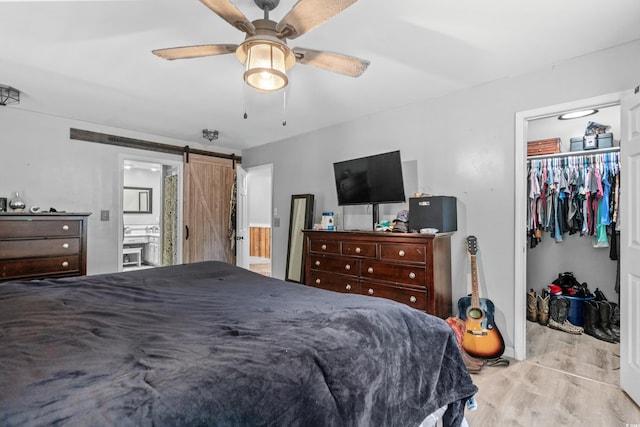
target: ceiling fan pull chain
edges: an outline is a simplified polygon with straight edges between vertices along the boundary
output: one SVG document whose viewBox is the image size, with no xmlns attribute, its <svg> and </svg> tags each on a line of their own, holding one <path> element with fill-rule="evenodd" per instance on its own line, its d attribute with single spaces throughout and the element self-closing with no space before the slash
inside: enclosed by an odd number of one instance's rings
<svg viewBox="0 0 640 427">
<path fill-rule="evenodd" d="M 244 113 L 243 118 L 246 119 L 248 118 L 247 109 L 247 86 L 243 81 L 244 99 Z"/>
<path fill-rule="evenodd" d="M 287 125 L 286 118 L 286 89 L 284 89 L 283 92 L 283 120 L 282 125 L 285 126 Z"/>
</svg>

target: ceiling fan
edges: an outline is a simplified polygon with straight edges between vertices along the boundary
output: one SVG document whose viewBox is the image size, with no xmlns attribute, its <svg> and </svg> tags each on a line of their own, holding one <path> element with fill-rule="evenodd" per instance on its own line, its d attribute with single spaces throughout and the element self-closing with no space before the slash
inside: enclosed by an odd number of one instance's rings
<svg viewBox="0 0 640 427">
<path fill-rule="evenodd" d="M 279 23 L 269 19 L 269 12 L 279 5 L 280 0 L 254 0 L 255 4 L 264 12 L 264 18 L 250 22 L 240 10 L 229 0 L 199 0 L 206 6 L 234 27 L 246 34 L 245 40 L 239 44 L 212 44 L 188 46 L 153 50 L 152 53 L 167 60 L 184 59 L 235 53 L 240 62 L 246 66 L 244 77 L 245 82 L 260 91 L 275 91 L 283 88 L 289 83 L 286 73 L 296 62 L 353 77 L 360 77 L 371 62 L 347 55 L 298 47 L 288 48 L 287 39 L 294 39 L 310 31 L 339 13 L 358 0 L 299 0 Z"/>
</svg>

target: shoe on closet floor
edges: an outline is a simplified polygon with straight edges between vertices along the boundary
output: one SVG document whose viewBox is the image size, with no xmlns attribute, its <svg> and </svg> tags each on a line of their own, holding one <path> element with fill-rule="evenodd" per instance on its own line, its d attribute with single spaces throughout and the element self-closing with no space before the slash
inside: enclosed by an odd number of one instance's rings
<svg viewBox="0 0 640 427">
<path fill-rule="evenodd" d="M 600 306 L 601 302 L 595 301 L 583 301 L 584 321 L 585 321 L 584 330 L 585 334 L 589 335 L 606 342 L 615 343 L 616 341 L 614 337 L 603 329 L 601 322 L 602 322 Z M 602 311 L 609 313 L 606 309 Z"/>
<path fill-rule="evenodd" d="M 527 320 L 535 322 L 538 322 L 537 296 L 536 292 L 532 288 L 527 294 Z"/>
<path fill-rule="evenodd" d="M 547 326 L 549 319 L 549 300 L 550 298 L 548 294 L 544 296 L 540 295 L 537 296 L 537 319 L 539 324 L 543 326 Z"/>
<path fill-rule="evenodd" d="M 549 307 L 549 318 L 548 325 L 550 328 L 560 330 L 572 334 L 582 334 L 584 330 L 582 327 L 574 325 L 568 320 L 568 316 L 570 301 L 562 296 L 550 298 Z"/>
</svg>

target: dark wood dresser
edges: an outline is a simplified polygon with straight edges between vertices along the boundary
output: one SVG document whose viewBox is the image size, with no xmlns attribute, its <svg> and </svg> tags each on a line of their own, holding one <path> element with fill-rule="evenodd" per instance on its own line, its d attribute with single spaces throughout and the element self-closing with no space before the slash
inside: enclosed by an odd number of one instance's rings
<svg viewBox="0 0 640 427">
<path fill-rule="evenodd" d="M 57 277 L 86 275 L 87 239 L 87 225 L 89 213 L 41 213 L 37 214 L 17 213 L 1 213 L 0 218 L 0 282 L 15 279 L 31 279 L 49 277 Z"/>
<path fill-rule="evenodd" d="M 305 284 L 311 286 L 339 292 L 361 294 L 391 299 L 442 318 L 452 316 L 451 265 L 451 233 L 429 234 L 374 232 L 349 232 L 305 230 Z"/>
</svg>

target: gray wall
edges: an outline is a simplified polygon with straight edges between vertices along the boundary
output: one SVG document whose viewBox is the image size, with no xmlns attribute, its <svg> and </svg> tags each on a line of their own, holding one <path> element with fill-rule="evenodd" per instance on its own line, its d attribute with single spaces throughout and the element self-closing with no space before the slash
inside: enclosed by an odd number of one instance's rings
<svg viewBox="0 0 640 427">
<path fill-rule="evenodd" d="M 269 163 L 274 165 L 274 208 L 278 210 L 283 227 L 273 229 L 273 275 L 283 278 L 286 259 L 287 230 L 290 195 L 298 193 L 312 193 L 316 195 L 316 223 L 323 210 L 338 210 L 336 195 L 332 180 L 332 162 L 399 148 L 404 160 L 417 160 L 418 191 L 458 197 L 458 230 L 452 241 L 453 301 L 468 293 L 468 262 L 464 242 L 467 234 L 477 235 L 479 243 L 479 277 L 483 296 L 491 298 L 497 307 L 496 318 L 507 345 L 512 352 L 514 329 L 514 211 L 515 207 L 514 126 L 516 112 L 631 89 L 640 83 L 640 41 L 633 43 L 546 67 L 526 75 L 504 79 L 455 94 L 364 117 L 358 120 L 297 137 L 243 151 L 244 167 Z"/>
<path fill-rule="evenodd" d="M 42 114 L 34 113 L 20 109 L 29 102 L 26 96 L 20 105 L 0 107 L 0 128 L 2 132 L 0 139 L 0 197 L 10 197 L 12 192 L 20 191 L 28 207 L 36 205 L 45 210 L 53 207 L 60 211 L 75 212 L 91 212 L 89 219 L 87 269 L 88 274 L 94 274 L 118 271 L 118 253 L 122 230 L 118 230 L 117 217 L 120 213 L 122 174 L 121 164 L 124 157 L 133 158 L 140 156 L 150 159 L 181 161 L 179 156 L 131 149 L 69 139 L 71 127 L 170 144 L 200 148 L 197 143 L 190 141 L 181 141 Z M 100 210 L 110 210 L 110 221 L 100 221 Z"/>
</svg>

